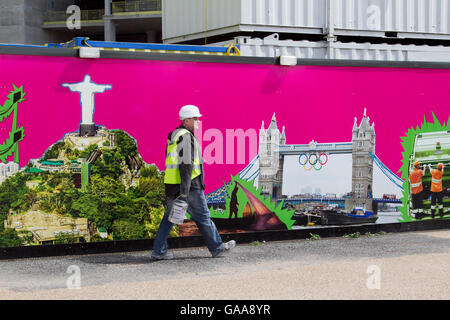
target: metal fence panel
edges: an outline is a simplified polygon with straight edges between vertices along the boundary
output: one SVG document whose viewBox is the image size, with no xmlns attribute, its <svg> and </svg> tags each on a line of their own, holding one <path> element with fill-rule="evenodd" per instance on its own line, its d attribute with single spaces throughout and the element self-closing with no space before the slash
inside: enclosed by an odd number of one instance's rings
<svg viewBox="0 0 450 320">
<path fill-rule="evenodd" d="M 434 35 L 443 34 L 449 34 L 450 24 L 449 0 L 335 0 L 334 7 L 335 26 L 336 30 L 349 31 L 366 31 L 371 32 L 375 31 L 407 33 L 412 33 L 410 36 L 414 37 L 414 33 Z"/>
<path fill-rule="evenodd" d="M 271 57 L 278 57 L 282 55 L 296 56 L 301 59 L 327 59 L 350 60 L 381 61 L 390 61 L 394 62 L 409 61 L 438 62 L 450 62 L 450 47 L 438 46 L 393 45 L 387 44 L 355 43 L 330 42 L 323 41 L 319 42 L 303 41 L 279 40 L 273 35 L 263 39 L 243 37 L 239 37 L 234 40 L 236 45 L 239 45 L 239 49 L 242 56 Z M 216 43 L 221 46 L 230 42 Z"/>
<path fill-rule="evenodd" d="M 164 26 L 163 31 L 163 40 L 170 42 L 197 39 L 202 37 L 241 31 L 254 31 L 294 33 L 325 34 L 330 30 L 337 35 L 349 35 L 383 37 L 390 36 L 399 37 L 441 39 L 450 39 L 450 0 L 225 0 L 164 0 L 163 13 Z"/>
<path fill-rule="evenodd" d="M 163 0 L 163 31 L 162 29 L 163 39 L 173 39 L 179 37 L 185 39 L 190 37 L 197 38 L 201 38 L 219 32 L 225 28 L 240 25 L 240 0 L 182 0 Z"/>
<path fill-rule="evenodd" d="M 259 0 L 241 0 L 242 8 L 241 24 L 294 27 L 319 28 L 324 28 L 326 21 L 326 0 L 267 0 L 263 1 Z"/>
</svg>

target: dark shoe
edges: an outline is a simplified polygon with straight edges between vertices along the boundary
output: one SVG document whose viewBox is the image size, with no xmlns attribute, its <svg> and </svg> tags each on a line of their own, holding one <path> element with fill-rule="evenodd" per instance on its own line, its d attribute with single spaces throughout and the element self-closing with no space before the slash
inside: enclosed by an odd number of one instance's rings
<svg viewBox="0 0 450 320">
<path fill-rule="evenodd" d="M 151 259 L 152 261 L 169 260 L 175 259 L 174 258 L 174 257 L 172 253 L 166 253 L 166 255 L 162 256 L 153 256 L 152 254 Z"/>
<path fill-rule="evenodd" d="M 223 244 L 223 248 L 222 251 L 218 252 L 219 253 L 212 254 L 213 258 L 219 257 L 229 252 L 236 246 L 236 242 L 234 239 Z"/>
</svg>

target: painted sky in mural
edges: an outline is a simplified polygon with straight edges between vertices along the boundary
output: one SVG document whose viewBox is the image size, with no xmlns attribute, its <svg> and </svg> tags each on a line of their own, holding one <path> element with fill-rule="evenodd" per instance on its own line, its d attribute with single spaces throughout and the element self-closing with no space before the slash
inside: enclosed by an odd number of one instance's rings
<svg viewBox="0 0 450 320">
<path fill-rule="evenodd" d="M 284 165 L 285 173 L 283 179 L 283 193 L 289 196 L 298 195 L 299 193 L 306 194 L 332 194 L 338 197 L 343 196 L 351 190 L 352 186 L 352 156 L 350 155 L 330 155 L 329 160 L 322 170 L 318 171 L 306 171 L 299 165 L 297 156 L 286 156 Z M 377 166 L 374 166 L 373 187 L 374 192 L 373 196 L 376 198 L 382 198 L 384 194 L 395 194 L 398 199 L 402 194 L 401 189 L 395 186 L 382 172 Z"/>
</svg>

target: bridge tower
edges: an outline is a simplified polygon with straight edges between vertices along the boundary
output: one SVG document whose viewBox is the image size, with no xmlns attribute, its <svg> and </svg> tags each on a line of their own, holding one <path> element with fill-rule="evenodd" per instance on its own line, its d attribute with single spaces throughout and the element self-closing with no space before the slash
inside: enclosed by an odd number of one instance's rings
<svg viewBox="0 0 450 320">
<path fill-rule="evenodd" d="M 283 169 L 284 157 L 279 154 L 278 149 L 280 145 L 286 145 L 285 127 L 283 126 L 282 132 L 279 131 L 274 112 L 270 125 L 266 131 L 265 129 L 263 120 L 259 135 L 259 166 L 258 187 L 262 186 L 262 190 L 261 193 L 265 195 L 270 195 L 274 199 L 278 199 L 282 198 Z"/>
<path fill-rule="evenodd" d="M 347 209 L 351 209 L 350 207 L 357 205 L 365 205 L 368 210 L 372 209 L 373 185 L 373 160 L 369 153 L 375 154 L 375 134 L 374 123 L 370 124 L 370 119 L 367 115 L 366 110 L 364 110 L 364 115 L 359 127 L 357 124 L 357 120 L 356 116 L 352 132 L 352 186 L 353 202 L 346 204 Z"/>
</svg>

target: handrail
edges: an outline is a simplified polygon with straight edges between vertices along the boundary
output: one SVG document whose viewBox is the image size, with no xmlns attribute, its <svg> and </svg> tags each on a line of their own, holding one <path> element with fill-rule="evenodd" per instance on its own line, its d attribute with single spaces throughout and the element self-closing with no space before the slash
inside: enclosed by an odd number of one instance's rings
<svg viewBox="0 0 450 320">
<path fill-rule="evenodd" d="M 112 2 L 112 14 L 122 14 L 136 12 L 154 12 L 160 13 L 162 9 L 161 0 L 137 0 L 133 1 Z M 63 22 L 67 20 L 70 16 L 66 11 L 56 11 L 50 10 L 44 13 L 44 22 Z M 81 10 L 81 21 L 102 20 L 105 13 L 105 9 L 97 9 L 93 10 Z"/>
<path fill-rule="evenodd" d="M 161 0 L 137 0 L 133 1 L 112 2 L 112 14 L 118 13 L 133 12 L 160 12 L 162 9 Z"/>
<path fill-rule="evenodd" d="M 50 11 L 52 10 L 45 12 L 44 17 L 44 23 L 47 22 L 64 22 L 69 18 L 71 14 L 66 13 L 66 11 Z M 81 21 L 83 21 L 102 20 L 104 15 L 104 9 L 99 9 L 95 10 L 81 10 Z"/>
</svg>

